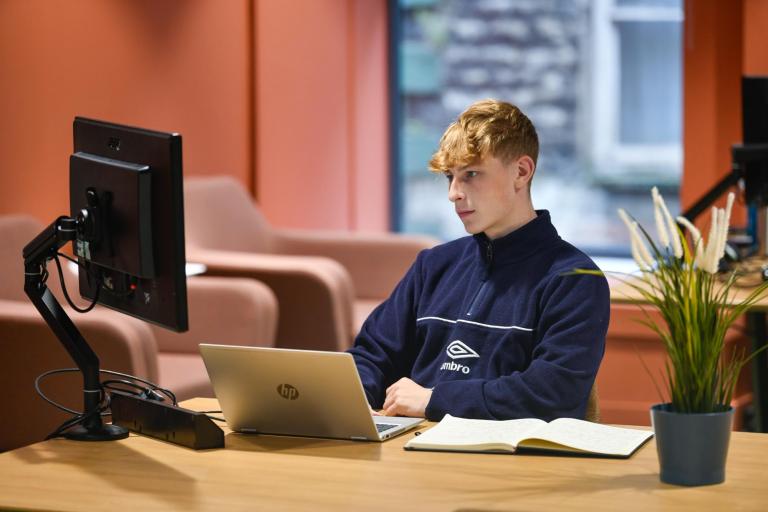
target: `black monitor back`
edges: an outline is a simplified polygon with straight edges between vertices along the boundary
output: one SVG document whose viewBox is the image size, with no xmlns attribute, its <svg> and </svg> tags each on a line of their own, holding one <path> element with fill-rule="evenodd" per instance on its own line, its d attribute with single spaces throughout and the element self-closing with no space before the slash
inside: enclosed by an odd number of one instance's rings
<svg viewBox="0 0 768 512">
<path fill-rule="evenodd" d="M 768 76 L 743 76 L 742 81 L 742 107 L 743 129 L 743 146 L 748 147 L 755 145 L 768 145 Z M 745 163 L 745 193 L 747 202 L 761 206 L 768 206 L 768 160 L 755 159 Z"/>
<path fill-rule="evenodd" d="M 103 284 L 97 301 L 108 307 L 176 331 L 185 331 L 188 327 L 185 264 L 181 136 L 78 117 L 74 122 L 74 152 L 70 159 L 70 200 L 71 214 L 74 218 L 95 204 L 101 214 L 96 240 L 89 241 L 89 236 L 78 236 L 74 250 L 82 264 L 79 274 L 80 293 L 83 297 L 93 299 L 96 291 L 96 274 Z"/>
</svg>

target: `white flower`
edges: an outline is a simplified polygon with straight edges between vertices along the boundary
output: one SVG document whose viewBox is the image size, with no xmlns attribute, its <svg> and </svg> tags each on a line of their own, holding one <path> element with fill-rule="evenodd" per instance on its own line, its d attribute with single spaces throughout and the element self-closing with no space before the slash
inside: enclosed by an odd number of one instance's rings
<svg viewBox="0 0 768 512">
<path fill-rule="evenodd" d="M 724 220 L 722 225 L 722 229 L 720 237 L 720 244 L 718 249 L 718 253 L 721 259 L 724 256 L 730 222 L 731 212 L 735 197 L 734 193 L 732 192 L 728 194 L 726 206 L 724 213 Z"/>
<path fill-rule="evenodd" d="M 714 231 L 711 235 L 708 241 L 708 258 L 706 262 L 707 264 L 705 270 L 712 274 L 716 273 L 718 269 L 718 263 L 722 256 L 721 245 L 721 239 L 724 239 L 723 230 L 725 219 L 725 214 L 723 209 L 714 209 L 712 225 L 714 226 Z"/>
<path fill-rule="evenodd" d="M 682 224 L 691 233 L 693 240 L 695 253 L 694 264 L 699 268 L 709 273 L 713 274 L 717 272 L 720 259 L 723 257 L 725 250 L 731 213 L 735 197 L 733 193 L 729 193 L 726 206 L 723 210 L 713 207 L 711 211 L 711 223 L 707 242 L 705 244 L 698 229 L 689 221 L 683 217 L 677 217 L 677 221 Z"/>
<path fill-rule="evenodd" d="M 654 264 L 654 260 L 647 248 L 639 232 L 639 224 L 635 221 L 631 220 L 626 211 L 620 208 L 618 213 L 630 232 L 632 254 L 635 261 L 642 270 L 652 270 Z"/>
<path fill-rule="evenodd" d="M 654 204 L 654 216 L 658 235 L 661 246 L 666 248 L 670 246 L 670 237 L 667 231 L 667 226 L 665 217 L 661 207 L 663 200 L 658 192 L 658 188 L 654 186 L 652 189 L 652 196 Z M 674 238 L 675 231 L 672 232 Z"/>
<path fill-rule="evenodd" d="M 683 251 L 682 244 L 677 226 L 671 214 L 668 209 L 662 196 L 657 191 L 658 201 L 658 207 L 662 210 L 669 232 L 672 244 L 673 253 L 676 258 L 681 258 L 683 255 Z"/>
<path fill-rule="evenodd" d="M 694 264 L 700 268 L 703 268 L 704 254 L 704 243 L 700 231 L 686 218 L 682 216 L 677 216 L 676 221 L 681 224 L 691 233 L 693 241 L 695 254 L 694 255 Z"/>
<path fill-rule="evenodd" d="M 709 233 L 706 244 L 700 232 L 688 219 L 680 216 L 674 220 L 656 186 L 651 191 L 654 204 L 654 216 L 660 243 L 662 248 L 671 248 L 676 258 L 683 258 L 682 237 L 679 231 L 675 220 L 691 233 L 694 245 L 693 264 L 700 269 L 711 274 L 717 273 L 719 262 L 724 254 L 726 245 L 731 214 L 735 196 L 732 192 L 728 194 L 726 207 L 722 209 L 712 207 Z M 632 255 L 639 268 L 644 271 L 653 271 L 656 262 L 647 247 L 638 222 L 633 220 L 623 209 L 619 209 L 618 214 L 627 227 L 630 234 Z M 659 261 L 659 265 L 664 265 L 664 261 Z M 658 254 L 659 260 L 663 257 Z"/>
</svg>

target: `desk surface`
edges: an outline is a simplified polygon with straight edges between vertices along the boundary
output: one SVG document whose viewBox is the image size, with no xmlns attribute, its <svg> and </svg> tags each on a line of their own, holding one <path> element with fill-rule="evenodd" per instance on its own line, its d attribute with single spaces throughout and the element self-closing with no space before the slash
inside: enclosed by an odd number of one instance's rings
<svg viewBox="0 0 768 512">
<path fill-rule="evenodd" d="M 608 277 L 610 291 L 610 300 L 614 303 L 635 303 L 646 304 L 648 303 L 640 293 L 627 283 L 616 277 Z M 742 302 L 755 288 L 739 287 L 734 286 L 731 290 L 730 298 L 736 302 Z M 757 301 L 750 307 L 750 311 L 759 311 L 764 312 L 768 311 L 768 292 L 764 296 Z"/>
<path fill-rule="evenodd" d="M 101 443 L 77 442 L 57 439 L 0 454 L 0 508 L 59 510 L 116 509 L 135 510 L 393 510 L 517 510 L 653 511 L 764 510 L 768 507 L 768 487 L 765 477 L 765 461 L 768 456 L 768 435 L 735 432 L 732 437 L 725 484 L 695 488 L 674 487 L 660 483 L 653 439 L 627 460 L 535 455 L 507 455 L 407 452 L 401 446 L 415 434 L 411 432 L 383 443 L 352 442 L 282 437 L 227 434 L 225 449 L 199 452 L 132 434 L 127 440 Z M 197 399 L 184 404 L 199 410 L 216 408 L 216 401 Z"/>
<path fill-rule="evenodd" d="M 609 276 L 608 281 L 611 291 L 611 302 L 618 304 L 635 303 L 647 304 L 647 302 L 640 293 L 625 282 L 618 278 Z M 754 288 L 740 287 L 735 286 L 730 290 L 732 291 L 731 298 L 736 301 L 740 302 L 747 298 Z M 763 297 L 750 307 L 750 311 L 768 311 L 768 292 Z"/>
</svg>

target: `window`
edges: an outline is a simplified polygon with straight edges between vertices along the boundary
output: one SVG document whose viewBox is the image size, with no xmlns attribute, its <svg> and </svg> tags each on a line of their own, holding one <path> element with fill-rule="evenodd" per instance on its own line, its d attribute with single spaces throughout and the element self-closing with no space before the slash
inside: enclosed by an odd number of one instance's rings
<svg viewBox="0 0 768 512">
<path fill-rule="evenodd" d="M 467 106 L 480 98 L 495 97 L 515 103 L 532 119 L 540 135 L 541 153 L 532 188 L 534 207 L 549 209 L 562 237 L 594 255 L 628 255 L 628 242 L 625 230 L 615 213 L 618 206 L 629 210 L 644 224 L 653 225 L 649 187 L 659 185 L 673 212 L 679 210 L 677 199 L 682 160 L 681 142 L 682 12 L 681 0 L 580 0 L 569 1 L 523 0 L 398 0 L 394 7 L 393 23 L 396 89 L 393 93 L 393 119 L 396 136 L 396 222 L 400 231 L 429 233 L 445 240 L 466 235 L 447 199 L 446 181 L 427 172 L 427 163 L 445 127 Z"/>
</svg>

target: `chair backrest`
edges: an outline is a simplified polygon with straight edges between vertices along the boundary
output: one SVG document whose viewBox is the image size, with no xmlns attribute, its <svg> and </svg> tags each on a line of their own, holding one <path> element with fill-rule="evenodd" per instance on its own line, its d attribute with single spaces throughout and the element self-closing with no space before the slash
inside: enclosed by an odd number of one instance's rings
<svg viewBox="0 0 768 512">
<path fill-rule="evenodd" d="M 8 215 L 0 217 L 0 299 L 24 301 L 29 301 L 24 291 L 24 267 L 22 255 L 23 247 L 31 241 L 43 228 L 42 224 L 33 217 L 25 215 Z"/>
<path fill-rule="evenodd" d="M 586 420 L 597 423 L 600 421 L 600 415 L 599 400 L 597 388 L 597 384 L 596 381 L 590 391 L 585 417 Z"/>
<path fill-rule="evenodd" d="M 36 219 L 30 216 L 21 214 L 0 216 L 0 299 L 20 301 L 30 303 L 28 298 L 24 291 L 24 268 L 22 251 L 26 245 L 42 232 L 45 226 Z M 69 295 L 75 299 L 79 298 L 77 273 L 70 268 L 70 264 L 62 258 L 62 270 Z M 59 276 L 54 262 L 49 262 L 47 266 L 49 277 L 46 284 L 57 297 L 62 297 Z"/>
<path fill-rule="evenodd" d="M 228 176 L 185 178 L 184 192 L 185 210 L 185 233 L 187 248 L 203 248 L 230 251 L 256 252 L 267 253 L 272 252 L 272 232 L 270 226 L 255 204 L 252 198 L 240 183 Z"/>
</svg>

